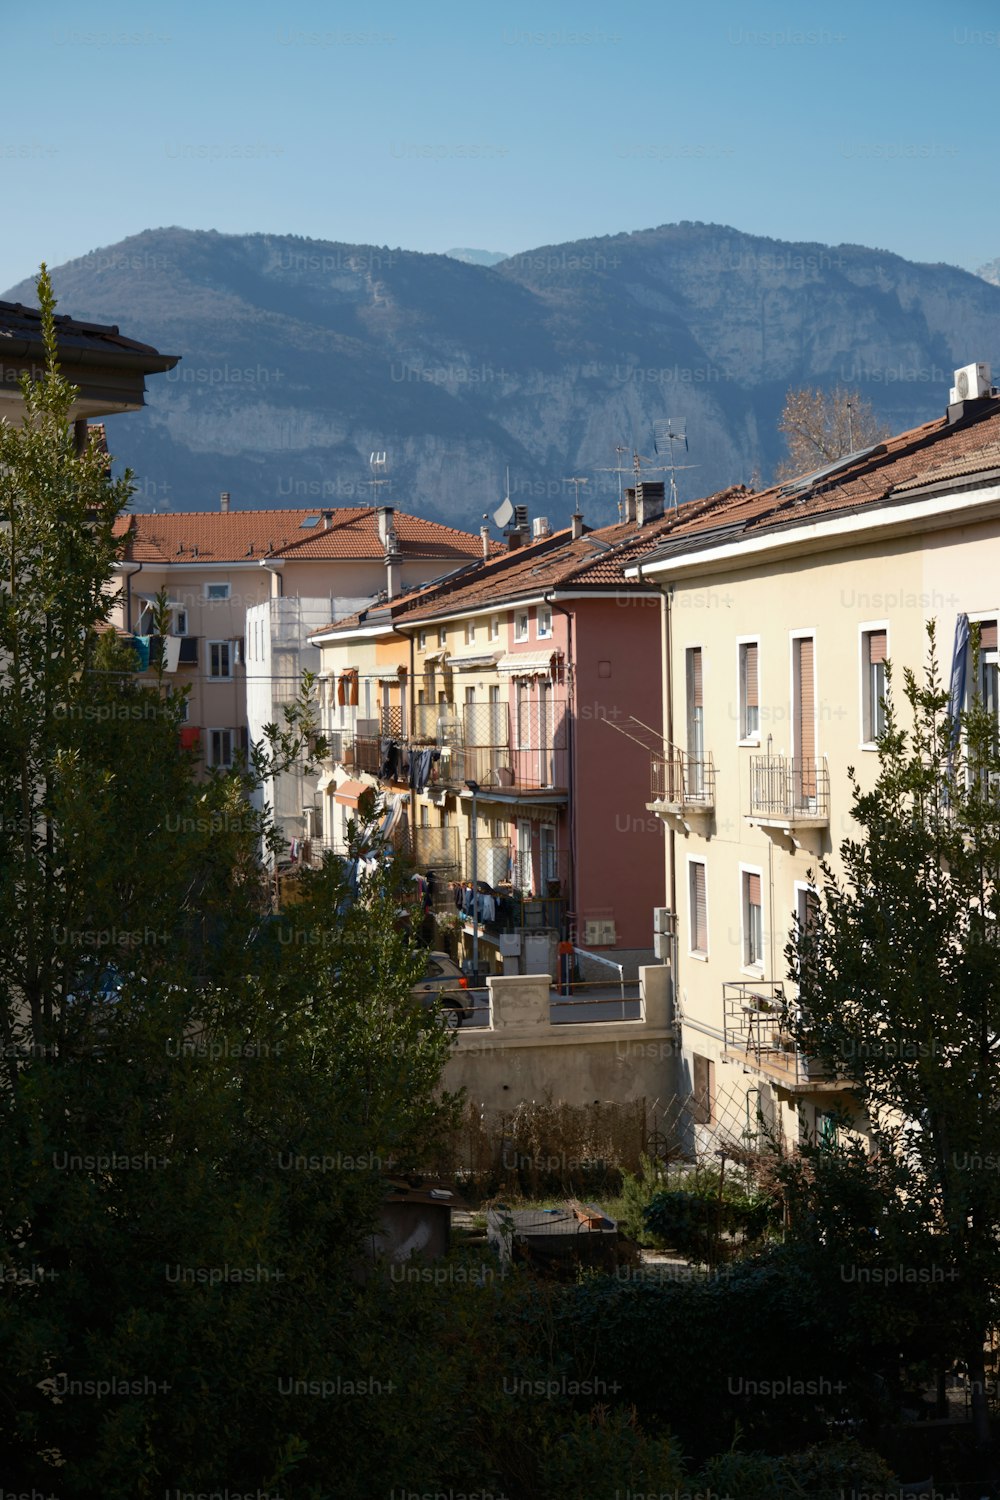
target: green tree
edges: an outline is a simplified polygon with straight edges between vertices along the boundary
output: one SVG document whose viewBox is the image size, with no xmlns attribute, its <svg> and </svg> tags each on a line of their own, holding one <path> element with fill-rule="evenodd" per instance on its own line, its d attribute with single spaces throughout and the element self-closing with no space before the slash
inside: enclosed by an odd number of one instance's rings
<svg viewBox="0 0 1000 1500">
<path fill-rule="evenodd" d="M 785 950 L 798 991 L 797 1014 L 789 1018 L 802 1046 L 850 1081 L 870 1128 L 872 1155 L 854 1149 L 847 1131 L 829 1149 L 845 1215 L 828 1217 L 828 1231 L 881 1240 L 886 1251 L 933 1268 L 969 1372 L 977 1443 L 989 1445 L 982 1347 L 1000 1292 L 1000 1119 L 997 1062 L 1000 1034 L 1000 767 L 995 713 L 976 696 L 955 721 L 939 678 L 932 624 L 926 670 L 921 683 L 909 669 L 903 674 L 909 725 L 899 723 L 887 667 L 886 723 L 874 787 L 864 792 L 851 771 L 854 816 L 862 835 L 841 844 L 842 878 L 822 862 L 822 897 L 814 921 Z M 972 682 L 979 681 L 978 653 L 974 650 Z"/>
<path fill-rule="evenodd" d="M 308 689 L 233 771 L 207 771 L 179 743 L 182 698 L 160 674 L 141 679 L 134 650 L 107 627 L 117 518 L 130 492 L 94 447 L 77 454 L 69 418 L 74 392 L 58 374 L 51 288 L 44 270 L 38 284 L 48 358 L 43 378 L 22 383 L 25 423 L 0 430 L 0 870 L 0 1346 L 0 1436 L 5 1478 L 73 1497 L 135 1497 L 172 1488 L 252 1490 L 296 1472 L 305 1495 L 331 1494 L 335 1451 L 357 1439 L 360 1454 L 403 1461 L 391 1438 L 392 1403 L 371 1405 L 368 1423 L 346 1402 L 279 1399 L 281 1381 L 390 1379 L 398 1338 L 370 1347 L 363 1287 L 357 1285 L 367 1235 L 378 1221 L 385 1169 L 419 1170 L 453 1121 L 453 1101 L 437 1092 L 449 1036 L 408 997 L 419 964 L 401 924 L 403 873 L 387 861 L 355 883 L 339 860 L 303 877 L 301 901 L 277 918 L 271 913 L 261 851 L 277 841 L 267 813 L 252 808 L 247 793 L 301 754 L 312 723 Z"/>
<path fill-rule="evenodd" d="M 775 482 L 783 483 L 878 442 L 891 435 L 891 430 L 878 419 L 870 403 L 857 391 L 838 386 L 829 391 L 806 387 L 789 389 L 779 422 L 779 431 L 785 436 L 787 453 L 775 472 Z"/>
</svg>

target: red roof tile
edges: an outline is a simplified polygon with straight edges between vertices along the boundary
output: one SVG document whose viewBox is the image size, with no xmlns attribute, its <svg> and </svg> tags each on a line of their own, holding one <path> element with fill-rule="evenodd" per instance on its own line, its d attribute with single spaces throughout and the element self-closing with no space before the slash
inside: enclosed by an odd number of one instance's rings
<svg viewBox="0 0 1000 1500">
<path fill-rule="evenodd" d="M 150 563 L 223 562 L 277 556 L 293 560 L 318 558 L 380 559 L 385 555 L 374 512 L 369 507 L 344 507 L 333 510 L 329 528 L 324 530 L 322 510 L 285 509 L 137 514 L 122 518 L 128 537 L 125 559 Z M 456 565 L 482 558 L 482 541 L 478 536 L 396 510 L 393 520 L 403 560 L 435 560 Z M 314 519 L 313 526 L 302 526 L 309 517 Z"/>
</svg>

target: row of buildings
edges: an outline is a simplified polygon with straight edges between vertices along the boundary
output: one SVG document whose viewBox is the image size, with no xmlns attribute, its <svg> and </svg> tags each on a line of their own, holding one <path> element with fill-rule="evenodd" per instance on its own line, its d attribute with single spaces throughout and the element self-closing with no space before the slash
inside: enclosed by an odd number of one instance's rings
<svg viewBox="0 0 1000 1500">
<path fill-rule="evenodd" d="M 369 799 L 431 882 L 440 923 L 493 974 L 556 973 L 561 944 L 596 978 L 610 965 L 627 977 L 653 962 L 669 965 L 673 1047 L 663 1061 L 665 1091 L 687 1095 L 694 1124 L 709 1134 L 721 1119 L 777 1129 L 788 1139 L 822 1130 L 844 1086 L 801 1055 L 776 1019 L 787 987 L 785 948 L 794 917 L 807 920 L 818 862 L 853 832 L 850 766 L 864 789 L 875 777 L 886 662 L 920 671 L 931 618 L 945 655 L 963 618 L 981 625 L 980 693 L 998 705 L 1000 402 L 983 364 L 958 371 L 942 416 L 796 480 L 755 493 L 740 486 L 668 510 L 661 483 L 640 482 L 625 494 L 619 523 L 591 530 L 577 514 L 563 530 L 518 513 L 502 542 L 442 527 L 384 505 L 333 510 L 241 510 L 223 495 L 218 512 L 124 517 L 114 621 L 140 641 L 151 633 L 154 602 L 165 591 L 171 615 L 166 659 L 172 684 L 188 683 L 186 739 L 223 768 L 294 697 L 304 668 L 314 673 L 315 711 L 330 753 L 310 774 L 304 767 L 266 790 L 295 866 L 345 848 L 349 821 Z M 120 371 L 99 390 L 83 354 L 78 369 L 91 383 L 78 420 L 141 404 L 141 373 L 170 367 L 156 351 L 118 339 Z M 116 332 L 64 322 L 66 345 L 99 346 L 113 364 Z"/>
</svg>

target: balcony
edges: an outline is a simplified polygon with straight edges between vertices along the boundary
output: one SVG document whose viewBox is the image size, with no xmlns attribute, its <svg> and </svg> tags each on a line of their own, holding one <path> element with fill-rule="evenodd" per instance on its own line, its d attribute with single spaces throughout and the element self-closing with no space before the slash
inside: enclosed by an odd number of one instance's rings
<svg viewBox="0 0 1000 1500">
<path fill-rule="evenodd" d="M 750 757 L 750 811 L 746 816 L 750 824 L 780 830 L 793 839 L 796 831 L 823 828 L 829 825 L 829 775 L 825 760 L 789 758 L 769 755 L 755 755 Z"/>
<path fill-rule="evenodd" d="M 669 747 L 669 754 L 654 756 L 651 763 L 651 800 L 646 809 L 666 818 L 679 820 L 686 830 L 693 821 L 707 821 L 715 809 L 715 767 L 711 755 L 695 759 L 676 747 Z"/>
<path fill-rule="evenodd" d="M 755 1073 L 789 1095 L 822 1092 L 842 1092 L 852 1088 L 850 1081 L 836 1077 L 823 1063 L 799 1050 L 788 1028 L 786 1000 L 782 983 L 761 980 L 723 983 L 724 1027 L 724 1059 Z"/>
<path fill-rule="evenodd" d="M 441 778 L 450 788 L 461 791 L 469 780 L 478 783 L 481 797 L 489 797 L 493 800 L 512 801 L 525 797 L 566 798 L 568 782 L 568 754 L 565 748 L 546 746 L 516 749 L 501 745 L 452 745 L 442 747 Z"/>
</svg>

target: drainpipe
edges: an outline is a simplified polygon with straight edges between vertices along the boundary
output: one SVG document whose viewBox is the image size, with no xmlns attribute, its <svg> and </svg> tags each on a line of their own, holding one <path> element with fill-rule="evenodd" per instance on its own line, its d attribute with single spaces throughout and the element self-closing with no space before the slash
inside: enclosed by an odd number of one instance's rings
<svg viewBox="0 0 1000 1500">
<path fill-rule="evenodd" d="M 409 728 L 408 732 L 411 739 L 415 737 L 415 708 L 416 698 L 415 675 L 415 644 L 414 633 L 394 625 L 393 627 L 394 633 L 400 635 L 409 642 Z"/>
<path fill-rule="evenodd" d="M 144 563 L 122 563 L 118 565 L 125 574 L 125 601 L 126 605 L 125 618 L 125 630 L 131 634 L 132 626 L 132 602 L 131 585 L 132 577 L 138 575 L 143 569 Z"/>
<path fill-rule="evenodd" d="M 664 667 L 663 678 L 664 706 L 668 755 L 672 748 L 674 735 L 673 712 L 672 629 L 672 609 L 674 588 L 671 584 L 661 591 L 661 632 Z M 672 1018 L 676 1024 L 678 1012 L 679 980 L 678 972 L 679 960 L 679 921 L 677 903 L 676 858 L 676 833 L 672 826 L 668 831 L 669 869 L 669 900 L 673 918 L 671 981 L 672 997 Z"/>
<path fill-rule="evenodd" d="M 572 708 L 569 721 L 569 780 L 568 795 L 570 849 L 570 905 L 567 910 L 577 911 L 577 854 L 576 821 L 577 810 L 575 797 L 577 744 L 575 726 L 575 694 L 576 688 L 575 665 L 573 653 L 573 614 L 555 601 L 551 591 L 542 595 L 544 602 L 567 617 L 567 669 L 572 690 Z"/>
</svg>

